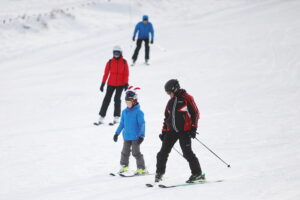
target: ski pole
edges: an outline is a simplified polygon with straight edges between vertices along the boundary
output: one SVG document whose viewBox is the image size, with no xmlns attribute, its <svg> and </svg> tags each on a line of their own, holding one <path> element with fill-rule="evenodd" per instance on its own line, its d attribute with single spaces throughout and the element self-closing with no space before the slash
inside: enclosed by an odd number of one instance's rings
<svg viewBox="0 0 300 200">
<path fill-rule="evenodd" d="M 215 153 L 202 142 L 197 138 L 195 136 L 195 139 L 207 149 L 212 153 L 225 164 L 226 164 L 229 169 L 231 167 L 230 164 L 227 163 L 222 159 Z"/>
<path fill-rule="evenodd" d="M 173 148 L 177 153 L 183 157 L 184 157 L 183 154 L 174 147 Z"/>
</svg>

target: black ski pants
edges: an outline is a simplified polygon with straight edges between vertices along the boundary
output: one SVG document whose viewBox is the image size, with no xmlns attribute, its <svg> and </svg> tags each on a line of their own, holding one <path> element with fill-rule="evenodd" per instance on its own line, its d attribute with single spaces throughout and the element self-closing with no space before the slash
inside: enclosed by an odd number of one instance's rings
<svg viewBox="0 0 300 200">
<path fill-rule="evenodd" d="M 107 110 L 111 100 L 112 96 L 115 90 L 114 103 L 114 117 L 120 117 L 121 109 L 121 98 L 122 92 L 124 88 L 124 86 L 113 86 L 107 85 L 106 93 L 104 98 L 103 101 L 99 114 L 100 116 L 105 117 L 106 115 Z"/>
<path fill-rule="evenodd" d="M 149 39 L 137 39 L 136 45 L 137 44 L 136 48 L 132 57 L 133 61 L 136 61 L 138 57 L 139 52 L 143 41 L 144 41 L 145 45 L 145 59 L 148 60 L 149 60 L 149 54 L 150 50 L 149 43 Z"/>
<path fill-rule="evenodd" d="M 160 173 L 164 174 L 166 169 L 166 165 L 169 154 L 177 140 L 179 139 L 180 146 L 182 150 L 184 158 L 188 161 L 190 169 L 192 174 L 195 174 L 202 173 L 199 161 L 195 154 L 193 153 L 191 145 L 191 139 L 188 135 L 188 134 L 181 132 L 183 133 L 165 133 L 161 148 L 157 155 L 156 173 Z"/>
</svg>

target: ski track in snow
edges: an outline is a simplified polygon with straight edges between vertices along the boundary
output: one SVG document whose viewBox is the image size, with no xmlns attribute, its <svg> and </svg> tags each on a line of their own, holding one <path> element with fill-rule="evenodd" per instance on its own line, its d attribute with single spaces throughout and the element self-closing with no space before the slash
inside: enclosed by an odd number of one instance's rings
<svg viewBox="0 0 300 200">
<path fill-rule="evenodd" d="M 300 2 L 279 0 L 252 1 L 242 0 L 207 1 L 201 0 L 181 1 L 177 0 L 131 1 L 96 1 L 95 5 L 84 7 L 77 6 L 84 2 L 78 0 L 58 1 L 20 0 L 16 1 L 1 0 L 0 20 L 24 14 L 33 15 L 39 12 L 49 12 L 54 9 L 75 6 L 74 10 L 68 12 L 73 18 L 60 14 L 53 18 L 44 18 L 47 28 L 33 20 L 19 21 L 9 24 L 0 24 L 0 199 L 6 200 L 113 199 L 187 199 L 191 198 L 236 200 L 245 199 L 295 200 L 300 198 L 300 152 L 299 148 L 300 88 Z M 196 100 L 201 114 L 198 131 L 200 139 L 231 165 L 230 170 L 194 140 L 193 148 L 208 179 L 224 179 L 224 182 L 169 189 L 146 188 L 144 184 L 153 182 L 154 176 L 129 178 L 111 177 L 109 173 L 118 171 L 122 140 L 115 144 L 112 139 L 116 126 L 107 125 L 112 120 L 113 101 L 107 113 L 106 124 L 97 127 L 92 125 L 96 119 L 104 95 L 99 90 L 105 64 L 111 56 L 112 48 L 116 43 L 123 47 L 124 56 L 129 62 L 135 46 L 131 39 L 134 26 L 144 14 L 148 14 L 155 29 L 155 43 L 151 48 L 150 67 L 143 64 L 144 49 L 142 48 L 136 65 L 130 68 L 130 84 L 141 87 L 139 98 L 146 121 L 146 138 L 141 148 L 149 171 L 155 173 L 156 155 L 160 147 L 159 133 L 161 129 L 164 109 L 168 98 L 163 89 L 164 83 L 171 78 L 178 78 L 182 87 L 187 89 Z M 183 183 L 190 175 L 187 162 L 173 150 L 168 160 L 165 184 Z M 130 168 L 135 170 L 135 160 L 131 157 Z M 26 29 L 22 28 L 25 23 L 32 28 Z"/>
</svg>

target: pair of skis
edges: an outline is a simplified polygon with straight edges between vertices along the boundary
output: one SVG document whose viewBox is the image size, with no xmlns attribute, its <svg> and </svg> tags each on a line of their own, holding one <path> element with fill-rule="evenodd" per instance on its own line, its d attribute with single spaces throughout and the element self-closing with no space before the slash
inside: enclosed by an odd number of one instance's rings
<svg viewBox="0 0 300 200">
<path fill-rule="evenodd" d="M 92 123 L 96 126 L 100 126 L 101 125 L 105 123 L 96 122 Z M 109 125 L 111 126 L 113 126 L 118 123 L 116 122 L 110 122 Z"/>
<path fill-rule="evenodd" d="M 145 62 L 144 65 L 149 66 L 150 64 L 151 63 Z M 130 66 L 132 67 L 135 66 L 136 63 L 132 63 Z"/>
<path fill-rule="evenodd" d="M 163 184 L 159 182 L 157 183 L 158 182 L 153 183 L 149 183 L 145 184 L 147 188 L 148 187 L 154 187 L 158 186 L 160 188 L 167 188 L 182 187 L 196 185 L 200 184 L 215 183 L 223 182 L 225 180 L 220 179 L 218 180 L 204 180 L 188 183 L 170 184 Z M 117 176 L 119 175 L 121 177 L 137 177 L 142 176 L 153 175 L 155 174 L 149 173 L 140 175 L 138 174 L 132 173 L 134 174 L 117 173 L 111 173 L 108 175 L 113 176 Z"/>
</svg>

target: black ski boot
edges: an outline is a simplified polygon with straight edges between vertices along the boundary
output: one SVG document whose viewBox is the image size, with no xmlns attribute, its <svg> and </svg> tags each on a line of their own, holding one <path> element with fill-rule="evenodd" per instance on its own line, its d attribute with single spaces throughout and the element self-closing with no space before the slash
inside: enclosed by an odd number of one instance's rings
<svg viewBox="0 0 300 200">
<path fill-rule="evenodd" d="M 186 182 L 187 183 L 191 183 L 196 182 L 205 181 L 205 174 L 203 173 L 204 174 L 198 173 L 196 174 L 192 174 Z"/>
<path fill-rule="evenodd" d="M 135 66 L 136 60 L 133 59 L 132 62 L 131 66 Z"/>
<path fill-rule="evenodd" d="M 145 59 L 145 65 L 150 65 L 149 62 L 149 60 L 147 59 Z"/>
<path fill-rule="evenodd" d="M 155 176 L 155 182 L 159 182 L 163 180 L 162 179 L 163 173 L 157 172 Z"/>
</svg>

